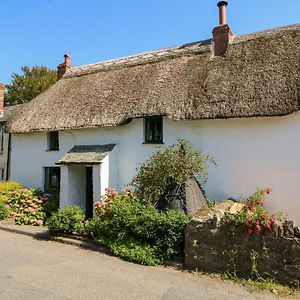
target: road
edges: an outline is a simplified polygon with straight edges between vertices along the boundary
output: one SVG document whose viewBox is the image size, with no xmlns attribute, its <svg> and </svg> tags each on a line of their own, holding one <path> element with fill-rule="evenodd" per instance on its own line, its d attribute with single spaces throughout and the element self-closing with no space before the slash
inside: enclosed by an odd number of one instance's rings
<svg viewBox="0 0 300 300">
<path fill-rule="evenodd" d="M 149 267 L 133 264 L 108 255 L 50 241 L 40 241 L 30 237 L 0 230 L 0 300 L 13 299 L 31 300 L 40 299 L 125 299 L 161 299 L 165 300 L 218 299 L 279 299 L 270 294 L 260 293 L 250 293 L 243 287 L 232 283 L 191 274 L 164 267 Z"/>
</svg>

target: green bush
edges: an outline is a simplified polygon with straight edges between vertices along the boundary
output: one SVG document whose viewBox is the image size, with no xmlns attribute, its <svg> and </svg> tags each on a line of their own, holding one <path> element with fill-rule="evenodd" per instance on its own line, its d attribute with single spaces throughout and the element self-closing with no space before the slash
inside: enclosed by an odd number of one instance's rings
<svg viewBox="0 0 300 300">
<path fill-rule="evenodd" d="M 91 234 L 98 240 L 105 244 L 117 255 L 139 263 L 153 265 L 168 259 L 173 255 L 182 253 L 184 237 L 184 228 L 189 219 L 186 215 L 177 211 L 171 210 L 164 212 L 158 211 L 152 203 L 142 203 L 137 197 L 127 192 L 120 195 L 114 196 L 113 201 L 109 200 L 97 210 L 97 215 L 94 219 L 90 221 L 87 232 Z"/>
<path fill-rule="evenodd" d="M 59 193 L 57 192 L 53 192 L 48 196 L 48 200 L 43 204 L 43 209 L 46 214 L 47 219 L 48 218 L 51 217 L 52 214 L 58 211 L 59 207 Z"/>
<path fill-rule="evenodd" d="M 40 190 L 28 189 L 25 188 L 9 192 L 9 198 L 6 202 L 9 206 L 11 211 L 10 216 L 14 218 L 15 224 L 20 225 L 43 225 L 45 216 L 45 214 L 43 210 L 42 205 L 47 199 L 42 197 Z"/>
<path fill-rule="evenodd" d="M 137 169 L 138 173 L 132 180 L 131 184 L 141 199 L 151 202 L 155 204 L 164 196 L 170 187 L 175 185 L 180 186 L 186 182 L 190 178 L 195 175 L 201 178 L 204 183 L 207 179 L 207 164 L 210 162 L 214 164 L 216 163 L 209 155 L 204 155 L 201 151 L 195 150 L 189 142 L 180 138 L 177 143 L 168 147 L 159 147 L 156 152 L 152 155 Z"/>
<path fill-rule="evenodd" d="M 9 209 L 6 205 L 5 203 L 0 201 L 0 220 L 3 220 L 8 218 L 10 214 Z"/>
<path fill-rule="evenodd" d="M 73 206 L 67 206 L 63 209 L 59 209 L 57 212 L 53 213 L 51 217 L 48 219 L 47 224 L 49 231 L 53 233 L 79 234 L 83 232 L 84 228 L 85 217 L 84 213 L 80 207 L 75 205 L 71 205 Z"/>
<path fill-rule="evenodd" d="M 1 181 L 0 184 L 0 201 L 6 202 L 9 198 L 10 194 L 10 192 L 22 189 L 23 187 L 20 183 L 12 181 Z"/>
</svg>

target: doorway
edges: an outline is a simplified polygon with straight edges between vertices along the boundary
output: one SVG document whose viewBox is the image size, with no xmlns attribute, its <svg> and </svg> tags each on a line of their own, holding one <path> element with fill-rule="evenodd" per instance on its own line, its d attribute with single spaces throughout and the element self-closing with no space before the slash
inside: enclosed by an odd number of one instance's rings
<svg viewBox="0 0 300 300">
<path fill-rule="evenodd" d="M 92 218 L 93 216 L 94 205 L 93 204 L 93 167 L 88 167 L 84 168 L 86 169 L 86 218 Z"/>
</svg>

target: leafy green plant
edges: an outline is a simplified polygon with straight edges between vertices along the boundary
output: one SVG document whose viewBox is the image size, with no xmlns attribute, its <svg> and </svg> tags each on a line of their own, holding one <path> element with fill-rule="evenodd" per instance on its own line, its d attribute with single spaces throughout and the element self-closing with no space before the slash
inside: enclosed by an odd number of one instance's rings
<svg viewBox="0 0 300 300">
<path fill-rule="evenodd" d="M 84 229 L 85 218 L 85 214 L 84 213 L 80 207 L 75 205 L 71 205 L 73 206 L 66 206 L 65 208 L 61 209 L 54 213 L 52 215 L 47 221 L 46 223 L 50 232 L 53 233 L 57 233 L 78 234 L 83 233 Z"/>
<path fill-rule="evenodd" d="M 90 221 L 87 232 L 99 241 L 105 244 L 117 255 L 127 258 L 128 260 L 151 265 L 159 263 L 175 254 L 179 254 L 182 252 L 184 236 L 184 228 L 189 219 L 186 215 L 177 211 L 171 210 L 164 212 L 158 211 L 153 204 L 140 201 L 137 196 L 129 191 L 126 191 L 120 194 L 115 194 L 111 199 L 111 188 L 102 200 L 102 204 L 96 203 L 96 217 Z M 149 255 L 148 259 L 145 258 Z"/>
<path fill-rule="evenodd" d="M 41 197 L 41 190 L 28 189 L 24 188 L 9 192 L 9 199 L 5 202 L 9 205 L 11 212 L 11 217 L 14 218 L 15 224 L 20 225 L 43 225 L 45 216 L 45 214 L 43 210 L 42 205 L 48 199 Z"/>
<path fill-rule="evenodd" d="M 270 194 L 271 190 L 269 187 L 265 189 L 259 190 L 252 195 L 247 198 L 242 200 L 245 204 L 244 208 L 238 213 L 232 216 L 233 220 L 236 224 L 245 224 L 248 234 L 250 235 L 254 233 L 258 233 L 264 230 L 270 230 L 272 225 L 275 221 L 275 216 L 268 213 L 264 206 L 265 202 L 266 196 Z"/>
<path fill-rule="evenodd" d="M 133 179 L 131 183 L 139 197 L 141 199 L 155 204 L 164 196 L 171 185 L 175 185 L 180 186 L 186 182 L 193 175 L 201 177 L 203 182 L 207 182 L 207 165 L 209 162 L 215 164 L 215 161 L 209 156 L 204 154 L 200 151 L 193 149 L 192 145 L 187 140 L 179 139 L 177 143 L 168 147 L 161 147 L 157 148 L 156 152 L 150 156 L 148 160 L 141 164 L 139 168 L 137 169 L 138 173 Z"/>
<path fill-rule="evenodd" d="M 53 213 L 58 211 L 59 207 L 59 194 L 60 193 L 52 191 L 54 192 L 50 192 L 49 197 L 48 195 L 48 199 L 43 205 L 43 209 L 46 214 L 46 217 L 49 218 Z"/>
<path fill-rule="evenodd" d="M 10 213 L 9 209 L 5 203 L 0 201 L 0 220 L 2 220 L 7 219 L 10 215 Z"/>
</svg>

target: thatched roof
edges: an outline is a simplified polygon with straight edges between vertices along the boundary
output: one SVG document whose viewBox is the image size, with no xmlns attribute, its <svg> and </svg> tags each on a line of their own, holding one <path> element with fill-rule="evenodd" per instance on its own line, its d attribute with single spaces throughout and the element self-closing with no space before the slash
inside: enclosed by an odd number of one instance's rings
<svg viewBox="0 0 300 300">
<path fill-rule="evenodd" d="M 6 105 L 2 111 L 0 111 L 0 122 L 3 123 L 7 121 L 9 117 L 10 117 L 14 114 L 21 109 L 22 109 L 23 105 L 21 104 L 18 105 L 7 106 Z"/>
<path fill-rule="evenodd" d="M 8 132 L 21 133 L 37 131 L 116 126 L 125 123 L 132 118 L 154 115 L 165 115 L 174 120 L 187 120 L 217 118 L 227 118 L 286 115 L 299 110 L 300 90 L 300 24 L 263 32 L 235 37 L 231 43 L 225 57 L 213 57 L 211 40 L 181 46 L 95 64 L 72 68 L 57 83 L 28 103 L 25 110 L 14 115 L 9 121 L 7 126 Z"/>
</svg>

